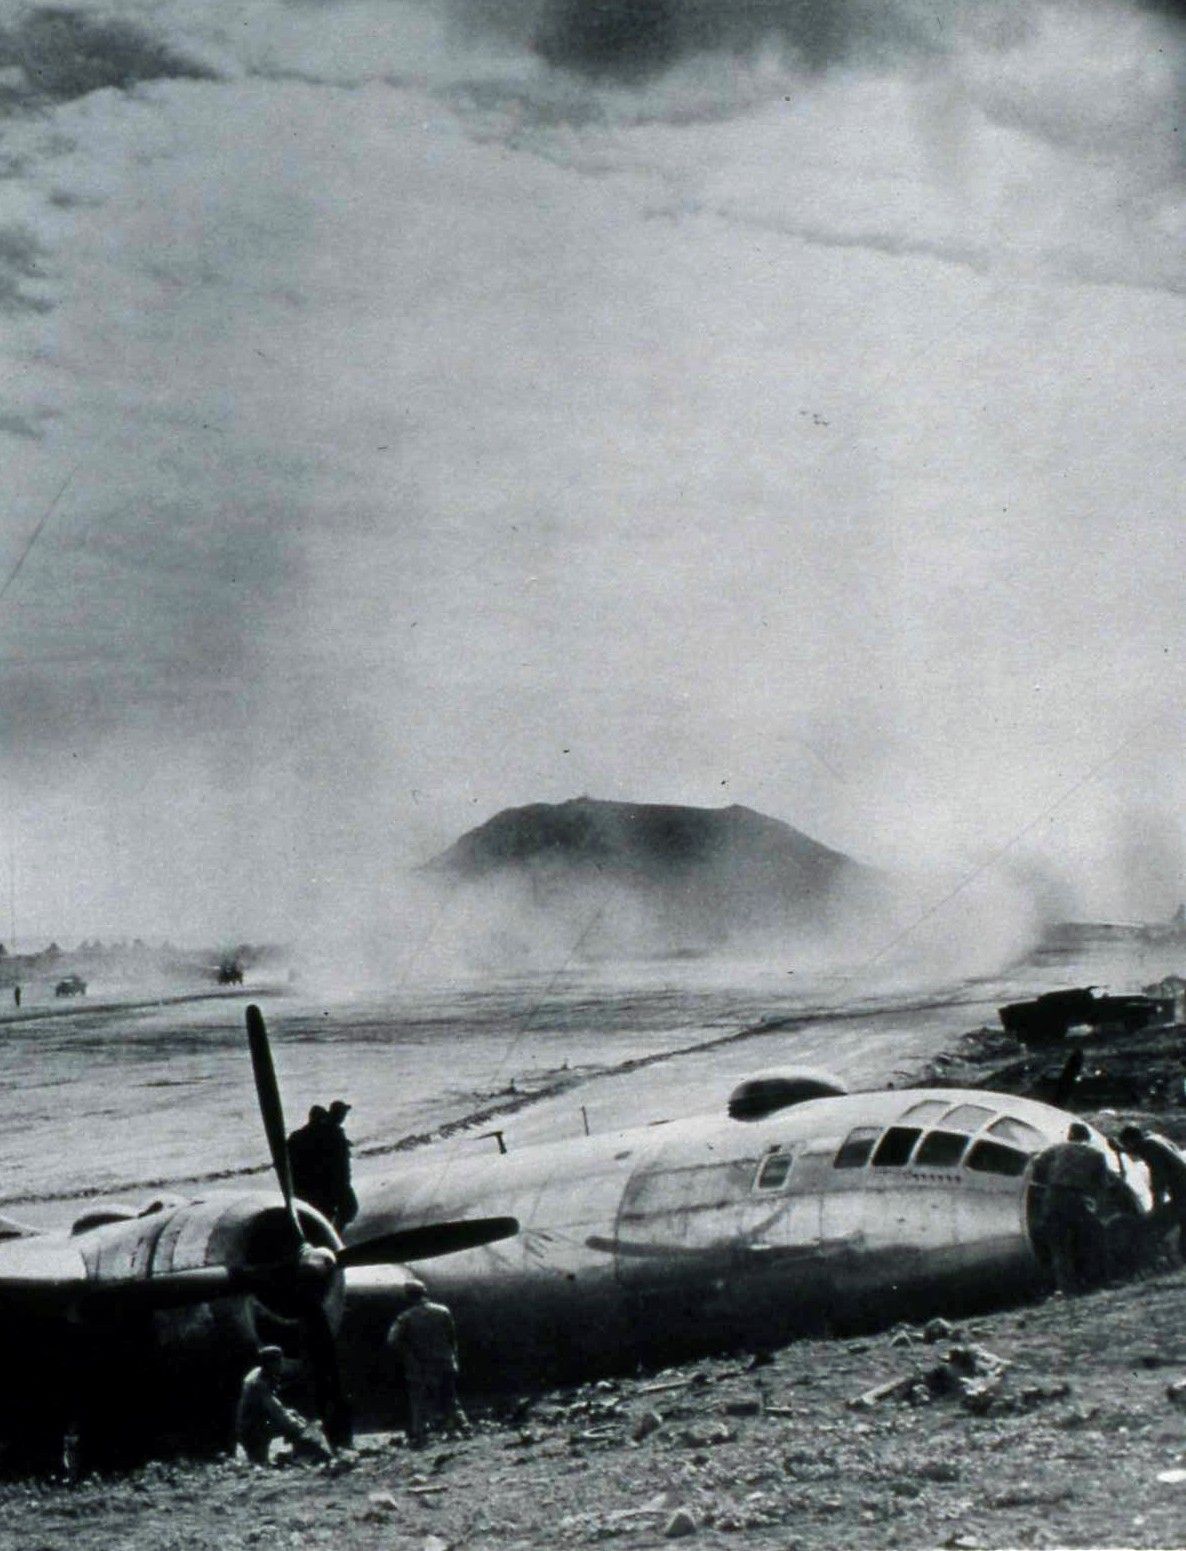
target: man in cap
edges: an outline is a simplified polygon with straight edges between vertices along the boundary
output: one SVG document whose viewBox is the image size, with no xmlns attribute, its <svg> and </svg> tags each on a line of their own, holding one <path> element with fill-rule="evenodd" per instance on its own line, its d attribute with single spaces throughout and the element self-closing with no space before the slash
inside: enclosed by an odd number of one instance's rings
<svg viewBox="0 0 1186 1551">
<path fill-rule="evenodd" d="M 277 1393 L 283 1365 L 283 1353 L 281 1347 L 270 1345 L 259 1349 L 258 1365 L 249 1370 L 243 1380 L 236 1412 L 236 1440 L 243 1448 L 250 1463 L 268 1465 L 270 1445 L 275 1437 L 289 1438 L 297 1455 L 322 1460 L 331 1459 L 331 1451 L 312 1426 L 296 1412 L 283 1404 Z"/>
<path fill-rule="evenodd" d="M 289 1135 L 287 1145 L 294 1190 L 297 1196 L 316 1208 L 339 1230 L 357 1214 L 357 1204 L 351 1184 L 350 1143 L 341 1126 L 351 1106 L 339 1099 L 327 1108 L 316 1104 L 310 1109 L 307 1123 Z"/>
<path fill-rule="evenodd" d="M 456 1384 L 459 1366 L 455 1326 L 451 1313 L 444 1304 L 430 1300 L 424 1284 L 414 1279 L 404 1288 L 410 1304 L 393 1322 L 386 1336 L 386 1345 L 401 1358 L 404 1365 L 409 1414 L 408 1439 L 415 1448 L 426 1442 L 428 1421 L 439 1416 L 452 1426 L 468 1430 L 468 1420 L 458 1401 Z"/>
<path fill-rule="evenodd" d="M 1145 1164 L 1148 1171 L 1153 1198 L 1153 1219 L 1155 1226 L 1165 1232 L 1176 1226 L 1178 1230 L 1177 1249 L 1181 1258 L 1186 1259 L 1186 1157 L 1178 1147 L 1166 1137 L 1134 1125 L 1125 1125 L 1119 1133 L 1118 1142 L 1123 1152 Z"/>
<path fill-rule="evenodd" d="M 1050 1146 L 1036 1158 L 1033 1171 L 1034 1205 L 1032 1221 L 1035 1240 L 1048 1251 L 1050 1267 L 1057 1291 L 1067 1295 L 1080 1292 L 1103 1275 L 1106 1247 L 1099 1209 L 1109 1190 L 1109 1170 L 1103 1153 L 1091 1144 L 1091 1130 L 1079 1121 L 1071 1123 L 1065 1141 Z"/>
<path fill-rule="evenodd" d="M 357 1215 L 358 1205 L 351 1180 L 351 1144 L 344 1131 L 344 1121 L 352 1106 L 340 1099 L 335 1099 L 328 1108 L 329 1138 L 327 1145 L 328 1170 L 334 1205 L 332 1211 L 328 1214 L 335 1227 L 341 1229 Z"/>
</svg>

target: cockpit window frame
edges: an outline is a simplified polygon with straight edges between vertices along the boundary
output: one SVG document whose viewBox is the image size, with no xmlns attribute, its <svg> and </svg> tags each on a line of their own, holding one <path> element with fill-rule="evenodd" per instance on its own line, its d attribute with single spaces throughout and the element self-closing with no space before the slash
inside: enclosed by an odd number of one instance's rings
<svg viewBox="0 0 1186 1551">
<path fill-rule="evenodd" d="M 912 1162 L 914 1166 L 925 1168 L 957 1168 L 962 1164 L 972 1139 L 968 1133 L 946 1130 L 940 1126 L 927 1131 L 916 1148 Z M 928 1148 L 933 1142 L 938 1146 L 946 1145 L 947 1150 L 952 1152 L 953 1156 L 933 1158 L 925 1156 Z"/>
<path fill-rule="evenodd" d="M 852 1127 L 833 1157 L 833 1167 L 838 1170 L 853 1170 L 865 1167 L 875 1147 L 884 1133 L 885 1127 L 881 1125 L 865 1125 Z"/>
<path fill-rule="evenodd" d="M 986 1138 L 1002 1142 L 1019 1150 L 1034 1153 L 1044 1150 L 1048 1143 L 1047 1139 L 1038 1128 L 1016 1116 L 1006 1114 L 998 1117 L 983 1133 Z M 1025 1141 L 1019 1140 L 1015 1134 L 1009 1134 L 1017 1131 L 1026 1132 Z"/>
<path fill-rule="evenodd" d="M 767 1153 L 759 1162 L 752 1189 L 757 1193 L 772 1194 L 786 1188 L 792 1175 L 795 1159 L 795 1153 L 789 1149 L 778 1148 Z M 772 1174 L 777 1175 L 772 1181 L 767 1176 Z M 785 1165 L 780 1172 L 778 1165 Z"/>
<path fill-rule="evenodd" d="M 985 1105 L 969 1101 L 964 1101 L 954 1106 L 944 1117 L 936 1129 L 959 1131 L 971 1136 L 977 1134 L 1000 1115 L 1000 1111 Z M 965 1123 L 955 1117 L 972 1112 L 979 1113 L 983 1117 L 974 1123 Z"/>
<path fill-rule="evenodd" d="M 897 1124 L 886 1128 L 873 1150 L 869 1160 L 871 1168 L 899 1168 L 907 1166 L 916 1147 L 923 1134 L 923 1128 L 919 1126 L 905 1126 Z"/>
<path fill-rule="evenodd" d="M 964 1167 L 971 1173 L 1007 1178 L 1020 1178 L 1029 1166 L 1033 1156 L 1016 1147 L 982 1135 L 973 1143 L 964 1161 Z M 986 1163 L 985 1159 L 994 1159 L 1001 1163 L 1008 1162 L 1010 1167 L 995 1167 Z"/>
<path fill-rule="evenodd" d="M 894 1124 L 900 1126 L 908 1124 L 927 1129 L 951 1108 L 950 1099 L 924 1099 L 913 1104 L 900 1115 Z"/>
</svg>

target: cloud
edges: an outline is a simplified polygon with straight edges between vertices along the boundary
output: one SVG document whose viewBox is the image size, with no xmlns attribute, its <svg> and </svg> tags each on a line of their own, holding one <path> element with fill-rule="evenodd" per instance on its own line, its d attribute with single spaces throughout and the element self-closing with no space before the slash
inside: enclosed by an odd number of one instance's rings
<svg viewBox="0 0 1186 1551">
<path fill-rule="evenodd" d="M 558 69 L 531 45 L 545 9 L 398 3 L 200 5 L 127 5 L 74 11 L 89 38 L 118 21 L 188 70 L 13 112 L 0 269 L 17 296 L 5 351 L 6 477 L 12 515 L 0 536 L 0 571 L 10 564 L 70 467 L 79 473 L 0 611 L 0 696 L 10 808 L 40 863 L 28 879 L 48 931 L 276 932 L 381 914 L 393 876 L 501 805 L 574 795 L 747 804 L 782 817 L 867 860 L 979 856 L 1000 846 L 1140 719 L 1184 647 L 1177 593 L 1182 249 L 1180 176 L 1166 145 L 1179 57 L 1167 19 L 1120 4 L 950 7 L 889 5 L 875 22 L 841 6 L 832 41 L 792 31 L 807 11 L 699 8 L 704 31 L 648 71 Z M 1080 856 L 1148 775 L 1135 761 L 1086 790 L 1058 838 Z"/>
<path fill-rule="evenodd" d="M 15 73 L 17 81 L 6 88 L 10 100 L 65 102 L 107 88 L 126 90 L 145 81 L 182 78 L 205 79 L 213 74 L 208 67 L 179 53 L 137 23 L 110 16 L 91 17 L 81 10 L 63 6 L 33 7 L 24 11 L 12 25 L 0 29 L 0 69 Z"/>
<path fill-rule="evenodd" d="M 28 282 L 38 282 L 44 279 L 43 248 L 32 232 L 20 225 L 0 226 L 0 312 L 45 312 L 50 305 L 44 296 L 28 289 Z"/>
</svg>

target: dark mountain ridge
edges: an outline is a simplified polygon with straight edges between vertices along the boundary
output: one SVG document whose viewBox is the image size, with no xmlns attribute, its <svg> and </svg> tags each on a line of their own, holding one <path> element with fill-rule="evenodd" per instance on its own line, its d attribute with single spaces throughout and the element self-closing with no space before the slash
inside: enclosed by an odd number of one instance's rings
<svg viewBox="0 0 1186 1551">
<path fill-rule="evenodd" d="M 603 801 L 582 796 L 559 804 L 540 803 L 504 810 L 466 834 L 425 866 L 425 872 L 450 885 L 508 886 L 511 901 L 552 914 L 603 900 L 609 921 L 599 935 L 597 952 L 709 951 L 756 935 L 832 927 L 842 912 L 869 903 L 879 890 L 879 874 L 785 823 L 740 805 L 711 809 L 673 805 Z"/>
</svg>

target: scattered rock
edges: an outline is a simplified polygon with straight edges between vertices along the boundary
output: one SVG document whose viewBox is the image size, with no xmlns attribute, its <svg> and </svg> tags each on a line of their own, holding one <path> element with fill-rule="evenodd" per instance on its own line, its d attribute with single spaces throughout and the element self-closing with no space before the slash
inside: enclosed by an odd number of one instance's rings
<svg viewBox="0 0 1186 1551">
<path fill-rule="evenodd" d="M 1048 1383 L 1034 1383 L 1024 1386 L 1017 1397 L 1019 1408 L 1030 1409 L 1044 1403 L 1068 1398 L 1072 1392 L 1072 1385 L 1065 1380 Z"/>
<path fill-rule="evenodd" d="M 735 1430 L 728 1427 L 722 1422 L 704 1427 L 685 1429 L 681 1435 L 681 1441 L 685 1446 L 697 1449 L 708 1447 L 715 1447 L 735 1441 L 737 1434 Z"/>
<path fill-rule="evenodd" d="M 1003 1376 L 997 1375 L 991 1377 L 962 1379 L 960 1387 L 960 1403 L 963 1409 L 971 1414 L 978 1415 L 986 1415 L 1000 1397 L 1003 1387 Z"/>
<path fill-rule="evenodd" d="M 449 1543 L 438 1535 L 431 1534 L 426 1536 L 422 1543 L 421 1551 L 448 1551 Z"/>
<path fill-rule="evenodd" d="M 737 1417 L 751 1417 L 760 1415 L 762 1411 L 762 1404 L 760 1400 L 755 1399 L 744 1399 L 726 1402 L 723 1408 L 725 1414 Z"/>
<path fill-rule="evenodd" d="M 642 1442 L 662 1426 L 662 1418 L 657 1411 L 650 1410 L 643 1413 L 635 1423 L 631 1435 L 635 1442 Z"/>
<path fill-rule="evenodd" d="M 892 1399 L 906 1399 L 916 1381 L 912 1374 L 876 1386 L 849 1400 L 847 1404 L 850 1409 L 871 1409 L 882 1402 Z"/>
<path fill-rule="evenodd" d="M 928 1344 L 934 1344 L 944 1340 L 955 1340 L 960 1334 L 959 1328 L 944 1318 L 936 1317 L 930 1320 L 922 1327 L 922 1340 Z"/>
<path fill-rule="evenodd" d="M 1171 1485 L 1180 1485 L 1186 1482 L 1186 1469 L 1178 1468 L 1171 1468 L 1158 1473 L 1156 1477 L 1158 1482 Z"/>
<path fill-rule="evenodd" d="M 1171 1404 L 1182 1406 L 1186 1406 L 1186 1379 L 1180 1379 L 1167 1386 L 1166 1395 Z"/>
<path fill-rule="evenodd" d="M 663 1535 L 667 1538 L 680 1538 L 695 1535 L 698 1529 L 697 1519 L 689 1509 L 681 1507 L 672 1514 L 665 1527 Z"/>
</svg>

